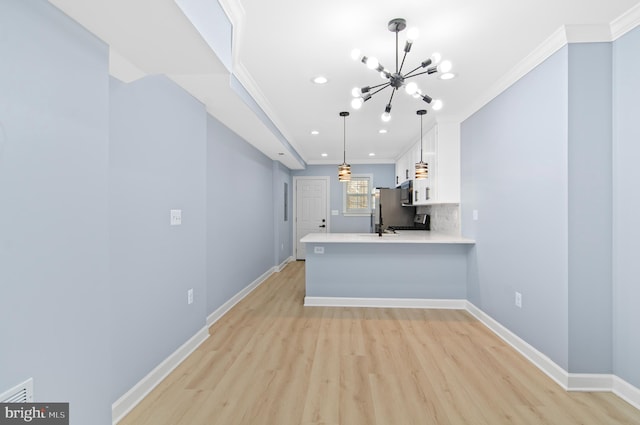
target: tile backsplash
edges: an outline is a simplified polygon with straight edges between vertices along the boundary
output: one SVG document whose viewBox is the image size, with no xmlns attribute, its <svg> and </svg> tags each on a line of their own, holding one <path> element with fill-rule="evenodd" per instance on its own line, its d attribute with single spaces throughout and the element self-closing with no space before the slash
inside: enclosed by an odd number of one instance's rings
<svg viewBox="0 0 640 425">
<path fill-rule="evenodd" d="M 459 204 L 433 204 L 435 205 L 422 206 L 418 206 L 415 213 L 425 213 L 430 215 L 430 230 L 443 233 L 459 235 L 460 233 L 460 221 Z"/>
</svg>

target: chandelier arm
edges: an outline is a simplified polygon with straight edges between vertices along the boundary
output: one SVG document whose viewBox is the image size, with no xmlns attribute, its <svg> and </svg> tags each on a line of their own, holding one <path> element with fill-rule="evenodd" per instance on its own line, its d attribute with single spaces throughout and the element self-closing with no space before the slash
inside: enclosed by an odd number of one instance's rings
<svg viewBox="0 0 640 425">
<path fill-rule="evenodd" d="M 384 86 L 377 90 L 369 94 L 372 96 L 388 87 L 389 85 L 390 87 L 390 83 L 384 83 Z"/>
<path fill-rule="evenodd" d="M 377 85 L 371 86 L 369 86 L 369 89 L 374 89 L 384 86 L 386 87 L 387 86 L 391 83 L 387 82 L 386 83 L 382 83 Z"/>
<path fill-rule="evenodd" d="M 405 79 L 408 78 L 410 78 L 425 74 L 427 73 L 431 74 L 434 73 L 427 70 L 416 74 L 411 75 L 407 74 L 405 77 Z"/>
<path fill-rule="evenodd" d="M 398 71 L 398 74 L 401 74 L 403 66 L 404 66 L 405 60 L 408 52 L 405 51 L 403 57 L 400 67 Z"/>
<path fill-rule="evenodd" d="M 421 68 L 423 67 L 420 65 L 418 66 L 412 70 L 408 72 L 405 76 L 405 78 L 408 78 L 416 75 L 420 75 L 421 74 L 410 75 L 415 72 Z"/>
<path fill-rule="evenodd" d="M 394 88 L 392 91 L 388 104 L 389 105 L 391 105 L 392 101 L 394 95 L 397 90 L 397 88 Z"/>
</svg>

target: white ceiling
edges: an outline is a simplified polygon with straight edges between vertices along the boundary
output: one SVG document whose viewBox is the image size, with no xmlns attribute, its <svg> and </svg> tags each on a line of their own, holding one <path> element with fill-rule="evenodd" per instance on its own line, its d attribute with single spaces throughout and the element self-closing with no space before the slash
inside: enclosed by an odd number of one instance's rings
<svg viewBox="0 0 640 425">
<path fill-rule="evenodd" d="M 147 74 L 165 74 L 206 105 L 209 112 L 268 156 L 293 169 L 303 168 L 300 158 L 308 164 L 343 162 L 343 122 L 338 112 L 345 110 L 352 113 L 347 119 L 347 163 L 392 162 L 419 138 L 420 121 L 415 111 L 427 107 L 425 130 L 436 120 L 463 120 L 556 48 L 569 41 L 609 41 L 638 23 L 640 2 L 636 0 L 585 1 L 581 0 L 450 0 L 437 2 L 429 0 L 365 0 L 308 2 L 297 0 L 219 0 L 233 26 L 232 63 L 217 57 L 174 0 L 49 0 L 109 45 L 112 53 L 110 67 L 113 75 L 128 82 Z M 436 51 L 453 62 L 456 79 L 444 81 L 431 74 L 414 78 L 424 93 L 443 100 L 445 106 L 440 112 L 431 111 L 428 105 L 399 91 L 394 96 L 391 122 L 385 124 L 379 119 L 392 90 L 388 87 L 355 111 L 350 108 L 352 87 L 378 84 L 383 81 L 378 75 L 350 57 L 352 49 L 358 47 L 366 56 L 375 56 L 388 68 L 395 68 L 395 34 L 387 29 L 388 20 L 399 17 L 406 19 L 408 27 L 418 27 L 420 34 L 407 57 L 404 71 L 412 69 Z M 277 135 L 231 87 L 229 68 L 281 133 Z M 216 0 L 177 0 L 181 5 L 216 6 Z M 311 78 L 325 75 L 330 81 L 323 85 L 312 84 Z M 401 52 L 407 34 L 399 32 Z M 212 21 L 212 30 L 221 30 L 221 24 Z"/>
</svg>

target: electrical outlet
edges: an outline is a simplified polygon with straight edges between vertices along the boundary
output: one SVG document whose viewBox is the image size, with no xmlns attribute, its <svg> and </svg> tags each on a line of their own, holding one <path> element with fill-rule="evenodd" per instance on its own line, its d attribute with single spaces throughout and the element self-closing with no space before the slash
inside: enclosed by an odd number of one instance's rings
<svg viewBox="0 0 640 425">
<path fill-rule="evenodd" d="M 194 300 L 194 296 L 193 289 L 189 289 L 187 295 L 188 300 L 188 304 L 192 304 Z"/>
<path fill-rule="evenodd" d="M 475 210 L 472 211 L 473 219 L 474 221 L 478 221 L 478 210 L 473 209 Z"/>
<path fill-rule="evenodd" d="M 522 294 L 519 292 L 515 292 L 515 304 L 518 308 L 522 308 Z"/>
<path fill-rule="evenodd" d="M 324 247 L 320 246 L 315 246 L 314 249 L 314 253 L 317 254 L 324 254 Z"/>
</svg>

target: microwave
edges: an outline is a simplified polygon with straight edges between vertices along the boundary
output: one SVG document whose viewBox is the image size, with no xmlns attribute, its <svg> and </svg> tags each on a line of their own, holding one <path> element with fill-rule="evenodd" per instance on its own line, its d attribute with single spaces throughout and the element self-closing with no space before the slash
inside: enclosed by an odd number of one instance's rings
<svg viewBox="0 0 640 425">
<path fill-rule="evenodd" d="M 413 199 L 413 184 L 412 180 L 407 180 L 400 185 L 401 193 L 401 204 L 404 206 L 411 206 Z"/>
</svg>

